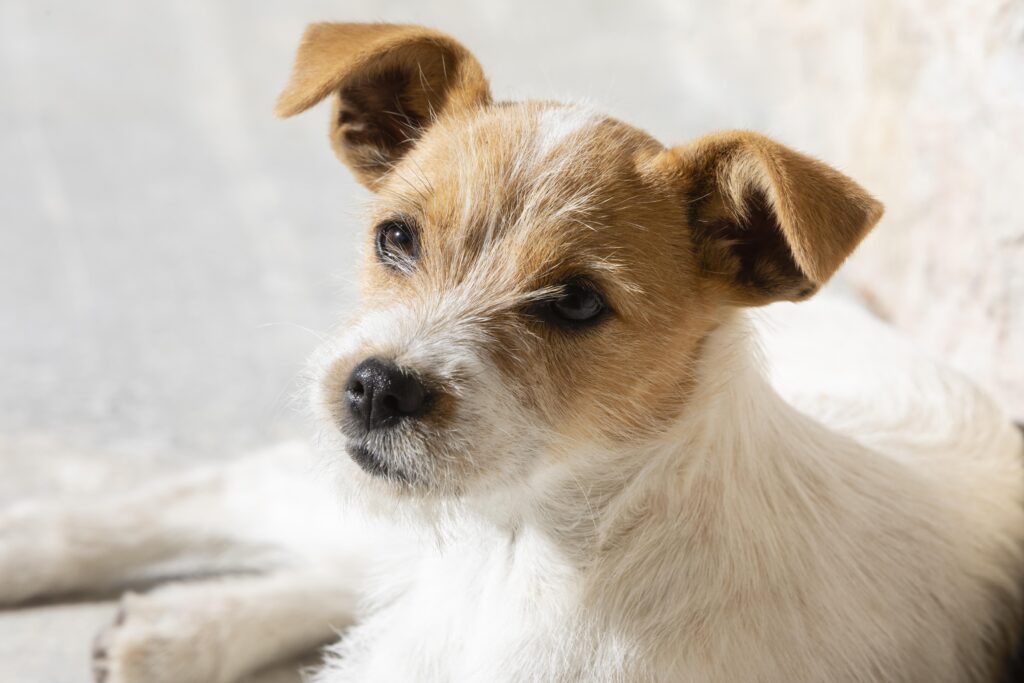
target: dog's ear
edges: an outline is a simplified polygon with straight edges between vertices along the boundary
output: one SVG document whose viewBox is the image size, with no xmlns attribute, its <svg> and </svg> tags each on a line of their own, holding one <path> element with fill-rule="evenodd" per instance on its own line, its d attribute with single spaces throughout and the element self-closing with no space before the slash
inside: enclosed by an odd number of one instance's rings
<svg viewBox="0 0 1024 683">
<path fill-rule="evenodd" d="M 726 300 L 739 305 L 760 305 L 782 300 L 797 301 L 808 297 L 829 279 L 882 215 L 883 206 L 851 179 L 824 164 L 762 136 L 744 131 L 711 135 L 667 152 L 683 197 L 696 254 L 702 272 L 724 291 Z"/>
<path fill-rule="evenodd" d="M 448 36 L 422 27 L 382 24 L 318 23 L 308 27 L 299 46 L 292 75 L 276 104 L 275 113 L 282 118 L 303 112 L 331 94 L 334 100 L 330 132 L 332 147 L 362 183 L 373 189 L 388 171 L 411 147 L 426 128 L 441 114 L 462 108 L 486 105 L 490 100 L 489 87 L 479 64 L 466 48 Z"/>
</svg>

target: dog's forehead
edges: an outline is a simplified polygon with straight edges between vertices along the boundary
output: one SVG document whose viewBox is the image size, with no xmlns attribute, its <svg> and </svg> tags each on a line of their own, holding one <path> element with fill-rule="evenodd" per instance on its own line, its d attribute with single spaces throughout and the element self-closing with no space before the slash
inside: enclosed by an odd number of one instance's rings
<svg viewBox="0 0 1024 683">
<path fill-rule="evenodd" d="M 610 250 L 622 250 L 622 235 L 616 233 L 632 203 L 647 203 L 637 160 L 663 148 L 644 133 L 585 106 L 541 103 L 498 104 L 470 115 L 439 120 L 395 170 L 381 191 L 381 213 L 396 212 L 412 216 L 422 227 L 427 248 L 439 249 L 458 247 L 462 256 L 481 253 L 487 247 L 501 242 L 503 248 L 489 253 L 518 254 L 520 265 L 531 262 L 540 268 L 571 251 L 578 258 L 606 259 Z"/>
<path fill-rule="evenodd" d="M 613 121 L 589 106 L 528 102 L 524 103 L 502 103 L 445 118 L 429 130 L 413 156 L 423 160 L 431 159 L 461 166 L 473 171 L 502 169 L 508 174 L 534 174 L 546 164 L 554 163 L 571 153 L 580 156 L 589 145 L 579 144 L 593 141 L 602 125 Z M 556 150 L 563 154 L 555 155 Z"/>
</svg>

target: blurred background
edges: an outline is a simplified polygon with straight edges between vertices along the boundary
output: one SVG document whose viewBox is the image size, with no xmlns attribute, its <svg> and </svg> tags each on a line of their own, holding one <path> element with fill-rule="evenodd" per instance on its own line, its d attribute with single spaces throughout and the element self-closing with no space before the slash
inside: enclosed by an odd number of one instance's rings
<svg viewBox="0 0 1024 683">
<path fill-rule="evenodd" d="M 420 22 L 453 34 L 475 52 L 490 77 L 496 98 L 584 99 L 673 143 L 722 128 L 753 128 L 840 167 L 887 203 L 887 216 L 843 274 L 873 308 L 996 393 L 1019 420 L 1024 411 L 1024 0 L 864 0 L 631 0 L 420 2 L 409 0 L 178 0 L 160 3 L 135 0 L 0 0 L 0 483 L 0 506 L 23 497 L 69 495 L 126 487 L 174 469 L 312 432 L 293 402 L 306 355 L 352 297 L 364 194 L 328 149 L 323 108 L 283 123 L 270 115 L 305 23 L 319 20 Z M 93 633 L 113 612 L 109 603 L 77 603 L 0 613 L 0 681 L 88 681 L 88 649 Z"/>
</svg>

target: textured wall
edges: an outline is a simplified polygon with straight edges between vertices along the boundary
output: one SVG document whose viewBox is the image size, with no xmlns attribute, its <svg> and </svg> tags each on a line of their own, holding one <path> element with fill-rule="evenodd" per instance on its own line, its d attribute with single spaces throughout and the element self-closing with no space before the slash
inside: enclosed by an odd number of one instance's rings
<svg viewBox="0 0 1024 683">
<path fill-rule="evenodd" d="M 1018 419 L 1024 419 L 1024 120 L 1024 2 L 929 2 L 921 0 L 904 4 L 879 2 L 864 37 L 869 58 L 864 85 L 865 100 L 852 131 L 864 141 L 849 146 L 845 156 L 888 198 L 889 214 L 885 225 L 852 264 L 851 277 L 871 296 L 878 310 L 909 331 L 932 350 L 950 359 L 999 393 Z"/>
</svg>

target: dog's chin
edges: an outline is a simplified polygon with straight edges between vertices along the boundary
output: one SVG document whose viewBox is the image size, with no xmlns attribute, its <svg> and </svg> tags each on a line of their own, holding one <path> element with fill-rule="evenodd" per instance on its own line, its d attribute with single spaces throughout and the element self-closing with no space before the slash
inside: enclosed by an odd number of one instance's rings
<svg viewBox="0 0 1024 683">
<path fill-rule="evenodd" d="M 353 461 L 367 474 L 376 479 L 398 483 L 409 483 L 409 476 L 393 463 L 393 459 L 386 454 L 371 448 L 364 444 L 356 442 L 349 442 L 346 446 L 346 451 Z"/>
<path fill-rule="evenodd" d="M 436 460 L 429 451 L 420 449 L 396 451 L 392 450 L 387 443 L 375 443 L 371 439 L 347 437 L 344 443 L 344 451 L 363 474 L 363 483 L 376 493 L 387 498 L 397 497 L 407 499 L 441 500 L 457 497 L 464 491 L 463 484 L 452 472 L 439 471 L 426 465 Z"/>
</svg>

